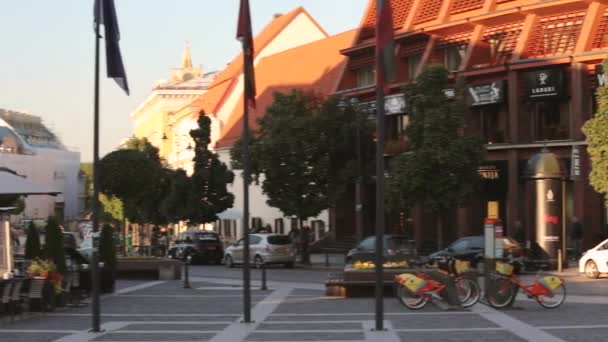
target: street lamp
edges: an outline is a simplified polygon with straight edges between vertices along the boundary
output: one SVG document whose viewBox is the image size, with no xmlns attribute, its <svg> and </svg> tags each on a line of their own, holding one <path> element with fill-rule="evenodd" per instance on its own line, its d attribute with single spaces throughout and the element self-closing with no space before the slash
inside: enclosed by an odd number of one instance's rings
<svg viewBox="0 0 608 342">
<path fill-rule="evenodd" d="M 361 120 L 360 116 L 359 103 L 358 99 L 353 97 L 349 100 L 355 112 L 356 134 L 356 172 L 355 195 L 355 211 L 356 215 L 355 230 L 356 237 L 359 241 L 363 236 L 363 216 L 362 193 L 362 182 L 363 176 L 361 159 Z"/>
</svg>

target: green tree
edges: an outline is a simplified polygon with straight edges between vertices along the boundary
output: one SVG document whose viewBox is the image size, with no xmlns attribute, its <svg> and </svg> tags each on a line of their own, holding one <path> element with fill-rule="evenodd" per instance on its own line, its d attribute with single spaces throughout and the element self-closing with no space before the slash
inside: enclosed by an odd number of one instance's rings
<svg viewBox="0 0 608 342">
<path fill-rule="evenodd" d="M 114 239 L 113 229 L 110 224 L 103 224 L 101 231 L 99 245 L 100 243 L 99 252 L 99 260 L 104 263 L 105 267 L 106 267 L 112 271 L 116 270 L 116 247 Z"/>
<path fill-rule="evenodd" d="M 598 88 L 596 93 L 596 97 L 598 105 L 598 109 L 594 116 L 584 124 L 582 130 L 586 136 L 587 148 L 591 163 L 591 171 L 589 175 L 589 180 L 592 187 L 599 193 L 604 194 L 605 204 L 608 208 L 608 114 L 608 87 L 605 85 Z M 608 59 L 603 62 L 604 70 L 608 70 Z"/>
<path fill-rule="evenodd" d="M 166 217 L 169 222 L 176 222 L 188 220 L 189 208 L 185 203 L 190 203 L 191 187 L 191 183 L 190 178 L 183 169 L 179 169 L 171 173 L 170 180 L 170 187 L 167 195 L 163 200 L 161 204 L 161 212 Z"/>
<path fill-rule="evenodd" d="M 287 94 L 275 93 L 273 103 L 268 107 L 265 116 L 258 120 L 259 128 L 251 146 L 252 178 L 262 182 L 262 189 L 268 197 L 268 204 L 281 210 L 285 215 L 298 217 L 302 221 L 318 215 L 322 211 L 333 206 L 348 184 L 354 182 L 356 151 L 356 117 L 357 113 L 353 107 L 341 105 L 340 99 L 336 97 L 326 99 L 312 93 L 305 93 L 300 90 L 294 90 Z M 368 158 L 371 144 L 371 132 L 368 125 L 363 125 L 362 133 L 364 161 Z M 238 141 L 231 153 L 234 168 L 242 168 L 242 141 Z"/>
<path fill-rule="evenodd" d="M 92 208 L 93 184 L 93 166 L 91 162 L 87 163 L 80 163 L 80 171 L 84 174 L 85 178 L 85 211 L 87 212 L 91 210 Z"/>
<path fill-rule="evenodd" d="M 111 221 L 122 222 L 124 219 L 123 203 L 119 198 L 115 197 L 110 197 L 102 193 L 100 196 L 100 202 L 102 207 L 103 213 L 102 221 L 106 221 L 107 222 Z"/>
<path fill-rule="evenodd" d="M 146 154 L 140 151 L 132 149 L 125 149 L 111 152 L 102 159 L 99 164 L 100 176 L 100 190 L 105 194 L 111 196 L 115 196 L 123 200 L 134 198 L 142 195 L 146 190 L 150 189 L 157 180 L 161 171 L 161 166 L 151 159 Z"/>
<path fill-rule="evenodd" d="M 27 230 L 25 250 L 25 258 L 29 260 L 33 260 L 42 256 L 42 254 L 40 242 L 40 238 L 38 229 L 33 221 L 31 221 L 28 226 Z"/>
<path fill-rule="evenodd" d="M 55 217 L 48 217 L 46 228 L 45 226 L 46 235 L 45 239 L 44 256 L 48 259 L 52 260 L 56 264 L 58 272 L 65 274 L 66 270 L 66 266 L 64 246 L 64 241 L 63 234 Z"/>
<path fill-rule="evenodd" d="M 212 222 L 217 220 L 217 214 L 233 206 L 234 196 L 227 190 L 227 185 L 233 181 L 234 175 L 225 164 L 220 161 L 216 153 L 209 150 L 210 138 L 210 120 L 203 111 L 201 112 L 198 119 L 198 128 L 190 131 L 190 135 L 193 139 L 195 144 L 194 149 L 195 155 L 194 160 L 194 171 L 191 177 L 191 188 L 189 205 L 190 207 L 188 218 L 190 223 L 195 224 Z"/>
<path fill-rule="evenodd" d="M 443 94 L 443 89 L 449 88 L 448 72 L 442 67 L 430 66 L 417 78 L 415 83 L 406 86 L 405 93 L 412 110 L 410 123 L 406 131 L 411 147 L 410 151 L 395 158 L 390 166 L 390 176 L 386 182 L 388 204 L 394 207 L 409 208 L 418 205 L 435 213 L 437 218 L 437 238 L 439 248 L 443 243 L 443 217 L 446 211 L 465 204 L 468 199 L 478 191 L 480 179 L 477 169 L 483 158 L 483 144 L 475 137 L 462 136 L 465 105 L 460 93 L 453 99 L 449 99 Z"/>
</svg>

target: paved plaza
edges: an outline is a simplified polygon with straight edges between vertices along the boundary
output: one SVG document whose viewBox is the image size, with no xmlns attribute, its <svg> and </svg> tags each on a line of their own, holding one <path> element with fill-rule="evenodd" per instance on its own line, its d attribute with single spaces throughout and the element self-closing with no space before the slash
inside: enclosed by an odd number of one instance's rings
<svg viewBox="0 0 608 342">
<path fill-rule="evenodd" d="M 309 269 L 284 270 L 275 268 L 269 271 L 269 291 L 260 291 L 259 271 L 253 270 L 252 313 L 253 323 L 242 323 L 242 291 L 239 283 L 240 269 L 226 269 L 220 266 L 194 266 L 192 270 L 191 289 L 184 289 L 182 281 L 120 281 L 118 292 L 102 298 L 102 333 L 87 333 L 91 323 L 90 307 L 61 309 L 52 313 L 23 316 L 13 322 L 6 320 L 0 323 L 0 342 L 32 342 L 137 341 L 141 342 L 164 341 L 182 342 L 201 341 L 225 342 L 256 341 L 376 341 L 380 342 L 417 341 L 536 341 L 603 341 L 608 333 L 608 279 L 589 281 L 577 276 L 568 277 L 569 296 L 562 307 L 552 310 L 548 310 L 525 298 L 519 298 L 515 309 L 498 311 L 479 303 L 470 310 L 445 311 L 438 305 L 428 305 L 420 311 L 410 311 L 399 304 L 395 298 L 385 298 L 386 332 L 374 332 L 374 298 L 346 298 L 326 297 L 322 280 L 328 271 Z"/>
</svg>

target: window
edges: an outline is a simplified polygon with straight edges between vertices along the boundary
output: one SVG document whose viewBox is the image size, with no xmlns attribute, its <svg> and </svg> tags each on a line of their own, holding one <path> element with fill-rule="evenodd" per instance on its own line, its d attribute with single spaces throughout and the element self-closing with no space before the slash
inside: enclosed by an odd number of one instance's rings
<svg viewBox="0 0 608 342">
<path fill-rule="evenodd" d="M 375 247 L 375 239 L 373 236 L 362 241 L 359 245 L 360 248 L 366 250 L 373 250 Z"/>
<path fill-rule="evenodd" d="M 456 45 L 454 46 L 450 46 L 445 49 L 445 60 L 444 65 L 448 71 L 458 71 L 464 54 L 466 50 L 466 45 Z"/>
<path fill-rule="evenodd" d="M 292 239 L 288 236 L 282 235 L 272 235 L 267 237 L 268 243 L 274 245 L 288 245 L 292 243 Z"/>
<path fill-rule="evenodd" d="M 250 245 L 255 245 L 260 243 L 262 239 L 260 236 L 250 235 L 249 237 L 249 241 Z"/>
<path fill-rule="evenodd" d="M 482 108 L 478 109 L 480 128 L 480 134 L 485 143 L 489 144 L 506 142 L 507 124 L 507 113 L 504 106 L 495 106 L 485 106 Z"/>
<path fill-rule="evenodd" d="M 277 218 L 279 219 L 275 219 L 275 232 L 280 234 L 284 234 L 284 222 L 282 218 Z"/>
<path fill-rule="evenodd" d="M 387 140 L 404 140 L 406 136 L 405 132 L 407 127 L 409 123 L 409 115 L 389 115 L 386 117 L 387 135 Z"/>
<path fill-rule="evenodd" d="M 451 245 L 448 247 L 454 251 L 463 251 L 469 248 L 470 242 L 470 240 L 468 239 L 460 239 L 462 240 L 458 240 Z"/>
<path fill-rule="evenodd" d="M 568 102 L 556 101 L 551 101 L 546 100 L 532 103 L 531 113 L 534 123 L 534 140 L 561 140 L 569 138 L 569 113 Z"/>
<path fill-rule="evenodd" d="M 375 71 L 374 67 L 370 65 L 371 66 L 366 66 L 356 70 L 357 83 L 357 87 L 361 87 L 373 85 L 375 84 Z"/>
<path fill-rule="evenodd" d="M 407 58 L 408 72 L 408 76 L 410 80 L 414 79 L 416 75 L 416 71 L 421 61 L 422 55 L 420 54 L 416 54 L 408 57 Z"/>
</svg>

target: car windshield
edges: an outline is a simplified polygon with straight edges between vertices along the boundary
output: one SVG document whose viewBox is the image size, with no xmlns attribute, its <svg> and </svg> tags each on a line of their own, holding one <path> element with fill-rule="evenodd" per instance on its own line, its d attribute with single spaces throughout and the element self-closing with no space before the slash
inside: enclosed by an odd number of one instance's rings
<svg viewBox="0 0 608 342">
<path fill-rule="evenodd" d="M 289 236 L 283 235 L 270 235 L 272 236 L 268 236 L 267 240 L 269 244 L 278 245 L 287 245 L 292 243 L 291 239 Z"/>
</svg>

